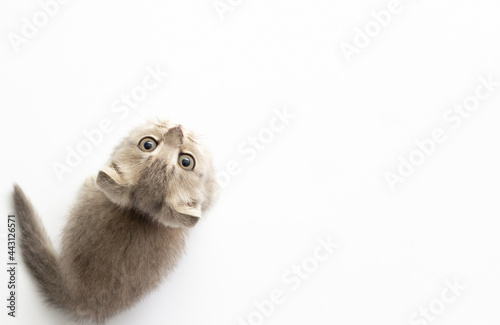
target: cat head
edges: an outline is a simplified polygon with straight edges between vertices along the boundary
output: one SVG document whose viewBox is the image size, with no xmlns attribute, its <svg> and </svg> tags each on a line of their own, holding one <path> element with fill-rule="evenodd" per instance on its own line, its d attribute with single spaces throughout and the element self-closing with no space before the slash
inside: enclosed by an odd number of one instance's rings
<svg viewBox="0 0 500 325">
<path fill-rule="evenodd" d="M 128 135 L 114 151 L 108 165 L 99 172 L 96 182 L 99 189 L 114 203 L 123 208 L 129 208 L 137 210 L 168 227 L 193 227 L 204 212 L 211 204 L 218 192 L 218 185 L 216 180 L 212 161 L 210 155 L 203 146 L 198 143 L 193 133 L 178 125 L 173 125 L 166 121 L 159 123 L 150 123 L 135 129 Z"/>
</svg>

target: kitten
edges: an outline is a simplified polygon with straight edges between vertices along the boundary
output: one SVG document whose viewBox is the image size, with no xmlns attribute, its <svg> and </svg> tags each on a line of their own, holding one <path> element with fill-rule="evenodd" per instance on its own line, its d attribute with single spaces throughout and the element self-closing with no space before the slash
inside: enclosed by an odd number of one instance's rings
<svg viewBox="0 0 500 325">
<path fill-rule="evenodd" d="M 167 122 L 150 124 L 134 129 L 115 150 L 107 166 L 100 171 L 96 177 L 90 177 L 84 184 L 64 230 L 61 255 L 57 255 L 33 207 L 19 186 L 14 184 L 14 201 L 21 232 L 20 244 L 25 263 L 37 281 L 40 289 L 49 304 L 68 313 L 81 321 L 88 320 L 100 323 L 137 302 L 141 297 L 156 287 L 176 264 L 182 253 L 188 228 L 192 228 L 211 204 L 219 190 L 210 156 L 201 145 L 197 143 L 192 133 L 179 126 L 174 126 Z"/>
</svg>

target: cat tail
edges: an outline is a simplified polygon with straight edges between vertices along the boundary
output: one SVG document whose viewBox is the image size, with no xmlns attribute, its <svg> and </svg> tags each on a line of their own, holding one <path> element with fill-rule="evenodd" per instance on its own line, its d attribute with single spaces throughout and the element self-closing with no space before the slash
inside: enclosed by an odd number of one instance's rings
<svg viewBox="0 0 500 325">
<path fill-rule="evenodd" d="M 56 308 L 63 309 L 66 301 L 67 301 L 65 291 L 63 287 L 62 277 L 56 253 L 39 217 L 29 200 L 19 186 L 15 183 L 14 188 L 14 202 L 16 214 L 20 231 L 20 241 L 19 243 L 24 261 L 33 276 L 37 281 L 40 290 L 49 304 Z"/>
</svg>

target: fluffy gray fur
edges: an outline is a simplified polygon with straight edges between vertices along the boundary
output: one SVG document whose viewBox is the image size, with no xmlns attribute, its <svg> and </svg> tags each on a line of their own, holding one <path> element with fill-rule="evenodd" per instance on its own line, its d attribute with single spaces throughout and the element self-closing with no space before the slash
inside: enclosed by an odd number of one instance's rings
<svg viewBox="0 0 500 325">
<path fill-rule="evenodd" d="M 63 234 L 62 251 L 57 255 L 34 208 L 19 186 L 14 185 L 14 203 L 21 230 L 20 243 L 24 260 L 38 284 L 40 290 L 49 304 L 68 313 L 77 320 L 102 322 L 134 304 L 145 294 L 154 289 L 177 263 L 182 253 L 188 229 L 195 225 L 201 215 L 208 209 L 218 192 L 218 188 L 210 155 L 196 140 L 193 134 L 180 126 L 174 126 L 167 121 L 155 124 L 151 123 L 133 130 L 115 150 L 108 164 L 97 175 L 86 180 L 71 212 Z M 178 157 L 185 152 L 195 159 L 194 169 L 190 170 L 183 168 Z M 157 148 L 146 152 L 139 142 L 146 137 L 157 141 Z"/>
</svg>

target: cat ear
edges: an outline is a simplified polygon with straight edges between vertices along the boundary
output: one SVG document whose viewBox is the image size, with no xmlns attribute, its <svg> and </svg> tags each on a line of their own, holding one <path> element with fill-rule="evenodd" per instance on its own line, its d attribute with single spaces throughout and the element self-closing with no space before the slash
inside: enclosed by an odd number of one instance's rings
<svg viewBox="0 0 500 325">
<path fill-rule="evenodd" d="M 123 201 L 126 197 L 127 187 L 123 184 L 124 182 L 123 178 L 117 172 L 114 168 L 108 166 L 99 171 L 96 182 L 98 188 L 102 190 L 107 197 L 112 201 L 117 204 L 124 203 Z"/>
<path fill-rule="evenodd" d="M 174 208 L 178 213 L 183 214 L 194 217 L 201 218 L 202 213 L 201 210 L 201 205 L 199 204 L 190 204 L 183 202 L 179 203 L 177 203 L 173 205 Z"/>
</svg>

